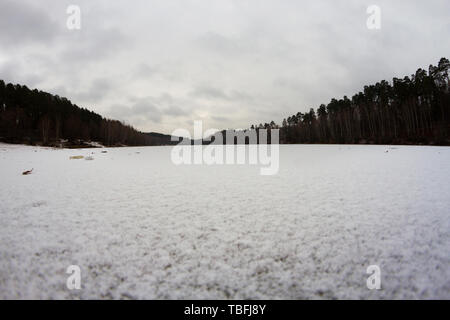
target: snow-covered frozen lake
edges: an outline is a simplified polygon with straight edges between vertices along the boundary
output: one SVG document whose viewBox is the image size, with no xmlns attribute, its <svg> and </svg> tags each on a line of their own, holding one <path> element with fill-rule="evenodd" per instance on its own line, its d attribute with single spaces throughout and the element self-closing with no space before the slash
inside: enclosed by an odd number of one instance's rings
<svg viewBox="0 0 450 320">
<path fill-rule="evenodd" d="M 450 148 L 443 147 L 304 145 L 280 146 L 280 167 L 277 176 L 260 176 L 258 166 L 174 166 L 170 160 L 170 147 L 125 148 L 62 150 L 0 144 L 0 298 L 65 299 L 121 299 L 272 299 L 339 298 L 362 299 L 394 298 L 450 299 Z M 81 269 L 81 289 L 70 291 L 66 286 L 68 265 L 78 265 Z M 377 264 L 381 270 L 381 290 L 368 290 L 366 268 Z M 70 160 L 70 156 L 92 154 L 94 161 Z M 23 171 L 32 169 L 32 175 L 22 175 Z"/>
</svg>

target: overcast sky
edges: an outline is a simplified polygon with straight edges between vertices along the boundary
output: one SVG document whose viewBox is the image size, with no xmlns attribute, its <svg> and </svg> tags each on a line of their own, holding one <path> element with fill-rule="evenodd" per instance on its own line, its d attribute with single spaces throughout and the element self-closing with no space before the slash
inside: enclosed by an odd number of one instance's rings
<svg viewBox="0 0 450 320">
<path fill-rule="evenodd" d="M 418 67 L 427 68 L 444 56 L 450 58 L 450 0 L 371 0 L 290 0 L 163 0 L 159 1 L 139 0 L 39 0 L 0 0 L 0 79 L 37 88 L 66 97 L 78 105 L 95 111 L 105 116 L 124 121 L 141 130 L 170 133 L 177 128 L 191 129 L 195 120 L 203 120 L 206 128 L 244 128 L 257 123 L 275 121 L 280 124 L 284 117 L 328 102 L 334 97 L 350 96 L 362 89 L 364 85 L 413 73 Z M 67 8 L 71 3 L 81 7 L 81 30 L 69 30 L 66 26 Z M 381 30 L 369 30 L 366 25 L 368 6 L 373 4 L 381 7 Z"/>
</svg>

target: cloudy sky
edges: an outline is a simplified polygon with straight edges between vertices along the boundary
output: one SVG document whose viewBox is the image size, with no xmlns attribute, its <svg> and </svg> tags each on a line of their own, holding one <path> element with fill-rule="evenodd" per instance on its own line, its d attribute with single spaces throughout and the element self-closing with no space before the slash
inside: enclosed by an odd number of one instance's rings
<svg viewBox="0 0 450 320">
<path fill-rule="evenodd" d="M 427 68 L 430 63 L 436 64 L 442 56 L 450 57 L 450 1 L 446 0 L 319 0 L 131 0 L 0 0 L 0 79 L 41 89 L 68 98 L 78 105 L 133 125 L 140 130 L 170 133 L 177 128 L 192 128 L 194 120 L 202 120 L 207 128 L 245 128 L 255 123 L 275 121 L 280 123 L 284 117 L 329 102 L 332 97 L 352 96 L 366 84 L 411 74 L 419 67 Z M 73 3 L 81 8 L 81 30 L 68 30 L 66 8 Z M 368 6 L 373 4 L 381 7 L 381 30 L 369 30 L 366 25 Z"/>
</svg>

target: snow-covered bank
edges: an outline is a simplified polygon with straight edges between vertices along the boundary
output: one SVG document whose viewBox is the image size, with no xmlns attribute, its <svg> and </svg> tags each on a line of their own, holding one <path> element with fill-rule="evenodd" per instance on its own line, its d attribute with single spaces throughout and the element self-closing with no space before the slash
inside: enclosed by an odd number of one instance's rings
<svg viewBox="0 0 450 320">
<path fill-rule="evenodd" d="M 301 299 L 306 298 L 450 298 L 450 147 L 415 147 L 300 145 L 280 146 L 280 170 L 276 176 L 260 176 L 258 166 L 174 166 L 170 160 L 170 147 L 122 148 L 68 150 L 0 144 L 0 298 L 146 298 L 150 299 L 187 298 Z M 82 290 L 69 291 L 66 286 L 66 267 L 80 265 Z M 380 265 L 382 290 L 368 291 L 366 270 L 369 265 Z M 90 156 L 95 160 L 69 159 L 76 155 Z M 21 172 L 34 168 L 32 174 L 24 176 Z"/>
</svg>

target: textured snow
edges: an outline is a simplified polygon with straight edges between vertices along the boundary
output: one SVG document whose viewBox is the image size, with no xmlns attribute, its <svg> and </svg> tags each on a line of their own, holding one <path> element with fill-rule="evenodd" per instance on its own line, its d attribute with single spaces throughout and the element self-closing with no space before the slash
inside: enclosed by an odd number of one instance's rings
<svg viewBox="0 0 450 320">
<path fill-rule="evenodd" d="M 276 176 L 260 176 L 258 166 L 174 166 L 170 160 L 170 147 L 124 148 L 67 150 L 0 144 L 0 298 L 25 299 L 206 299 L 329 299 L 333 298 L 368 299 L 391 298 L 450 299 L 450 149 L 446 147 L 302 145 L 280 147 L 280 170 Z M 66 286 L 68 265 L 80 265 L 82 289 L 70 291 Z M 371 265 L 379 265 L 381 269 L 381 290 L 368 290 L 366 268 Z M 92 156 L 92 161 L 68 159 L 75 155 Z M 32 174 L 24 176 L 21 172 L 34 168 Z"/>
</svg>

